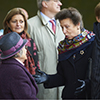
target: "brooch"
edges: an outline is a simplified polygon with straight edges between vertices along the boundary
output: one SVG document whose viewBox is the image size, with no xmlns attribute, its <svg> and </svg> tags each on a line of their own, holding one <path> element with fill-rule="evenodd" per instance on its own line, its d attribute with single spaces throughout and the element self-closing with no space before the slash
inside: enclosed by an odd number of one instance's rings
<svg viewBox="0 0 100 100">
<path fill-rule="evenodd" d="M 83 55 L 84 53 L 83 49 L 82 51 L 81 49 L 80 54 Z"/>
</svg>

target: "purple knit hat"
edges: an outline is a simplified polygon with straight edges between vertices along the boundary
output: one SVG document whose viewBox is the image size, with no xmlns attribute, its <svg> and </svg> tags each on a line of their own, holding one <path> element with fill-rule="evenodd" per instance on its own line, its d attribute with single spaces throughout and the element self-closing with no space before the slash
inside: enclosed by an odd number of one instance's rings
<svg viewBox="0 0 100 100">
<path fill-rule="evenodd" d="M 0 59 L 3 59 L 1 60 L 9 58 L 13 56 L 19 52 L 27 43 L 28 41 L 26 39 L 22 39 L 18 33 L 14 32 L 11 32 L 3 36 L 0 40 L 0 48 L 2 53 L 0 55 Z"/>
</svg>

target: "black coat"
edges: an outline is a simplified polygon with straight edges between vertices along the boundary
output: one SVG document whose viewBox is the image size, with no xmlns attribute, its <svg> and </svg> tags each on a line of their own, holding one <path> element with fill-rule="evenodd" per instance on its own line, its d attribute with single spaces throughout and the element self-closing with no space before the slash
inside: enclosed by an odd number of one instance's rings
<svg viewBox="0 0 100 100">
<path fill-rule="evenodd" d="M 84 80 L 86 80 L 87 79 L 86 74 L 88 70 L 89 62 L 89 58 L 90 58 L 92 54 L 93 42 L 85 49 L 81 49 L 81 50 L 77 52 L 69 58 L 68 59 L 63 61 L 59 61 L 57 68 L 57 73 L 54 75 L 49 75 L 49 80 L 44 84 L 45 88 L 51 88 L 61 86 L 65 85 L 63 86 L 65 86 L 62 92 L 62 98 L 64 99 L 68 99 L 68 98 L 72 99 L 77 98 L 85 99 L 86 97 L 86 90 L 88 93 L 88 95 L 90 91 L 89 91 L 91 88 L 87 86 L 83 92 L 77 96 L 74 95 L 75 91 L 75 90 L 79 85 L 80 87 L 80 85 L 77 80 L 79 79 Z"/>
<path fill-rule="evenodd" d="M 92 98 L 93 99 L 100 99 L 100 23 L 96 22 L 94 24 L 93 31 L 96 35 L 94 42 L 94 46 L 95 45 L 93 49 L 93 53 L 92 58 L 93 56 L 92 70 L 91 84 L 92 94 L 91 92 Z"/>
</svg>

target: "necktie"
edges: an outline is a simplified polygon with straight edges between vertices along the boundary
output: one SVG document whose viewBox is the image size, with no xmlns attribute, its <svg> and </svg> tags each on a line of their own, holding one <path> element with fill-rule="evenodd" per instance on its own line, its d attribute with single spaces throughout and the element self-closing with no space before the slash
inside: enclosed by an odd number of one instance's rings
<svg viewBox="0 0 100 100">
<path fill-rule="evenodd" d="M 55 20 L 50 20 L 50 21 L 52 24 L 52 29 L 55 34 L 56 28 L 54 21 Z"/>
</svg>

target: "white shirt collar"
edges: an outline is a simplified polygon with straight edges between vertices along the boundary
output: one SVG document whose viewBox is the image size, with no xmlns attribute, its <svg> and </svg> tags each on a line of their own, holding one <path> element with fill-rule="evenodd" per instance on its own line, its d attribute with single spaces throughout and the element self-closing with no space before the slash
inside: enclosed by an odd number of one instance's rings
<svg viewBox="0 0 100 100">
<path fill-rule="evenodd" d="M 44 14 L 41 12 L 39 13 L 44 17 L 47 22 L 49 22 L 51 19 Z M 52 20 L 56 21 L 55 20 L 55 18 L 52 18 Z"/>
<path fill-rule="evenodd" d="M 24 66 L 24 63 L 18 59 L 16 57 L 15 59 L 19 62 Z"/>
</svg>

